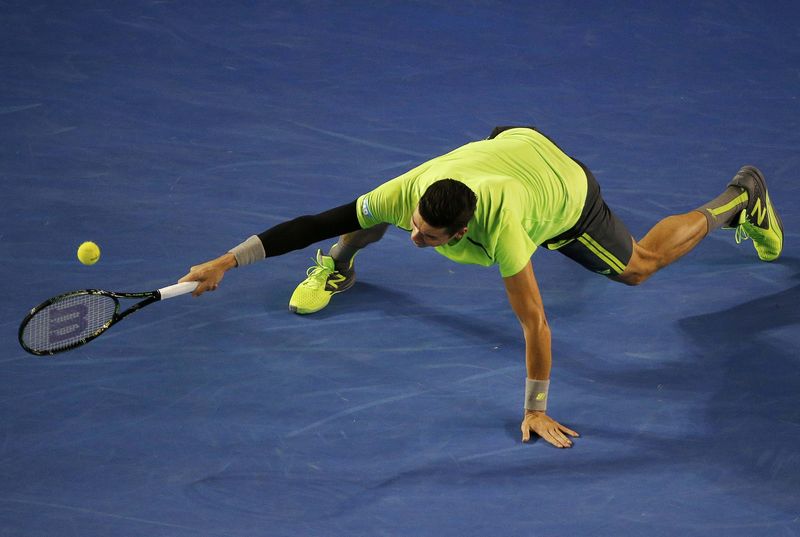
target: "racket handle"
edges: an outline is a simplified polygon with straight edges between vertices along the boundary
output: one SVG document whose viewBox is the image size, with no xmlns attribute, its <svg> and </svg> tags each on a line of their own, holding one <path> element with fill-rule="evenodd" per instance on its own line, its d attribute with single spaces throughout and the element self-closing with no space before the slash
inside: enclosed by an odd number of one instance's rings
<svg viewBox="0 0 800 537">
<path fill-rule="evenodd" d="M 199 283 L 199 282 L 194 281 L 190 282 L 179 283 L 159 289 L 158 291 L 161 300 L 164 300 L 189 293 L 195 290 Z"/>
</svg>

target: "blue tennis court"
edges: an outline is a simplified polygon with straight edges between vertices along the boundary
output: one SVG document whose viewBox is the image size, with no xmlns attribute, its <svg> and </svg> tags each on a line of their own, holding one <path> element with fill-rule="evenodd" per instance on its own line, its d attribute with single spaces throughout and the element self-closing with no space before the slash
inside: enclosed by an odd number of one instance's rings
<svg viewBox="0 0 800 537">
<path fill-rule="evenodd" d="M 0 349 L 0 535 L 33 537 L 57 535 L 206 537 L 317 536 L 707 536 L 800 535 L 800 211 L 799 7 L 793 2 L 737 0 L 675 3 L 446 1 L 131 2 L 3 2 L 0 6 L 0 179 L 2 186 Z M 319 313 L 303 317 L 287 311 L 287 301 L 321 244 L 229 272 L 218 291 L 198 298 L 180 297 L 136 313 L 87 346 L 52 357 L 33 357 L 20 349 L 16 330 L 30 308 L 49 297 L 72 289 L 151 290 L 173 283 L 195 265 L 284 220 L 341 205 L 414 166 L 508 124 L 535 125 L 595 173 L 607 202 L 638 238 L 665 215 L 691 210 L 719 193 L 743 163 L 763 169 L 785 228 L 784 254 L 772 264 L 759 261 L 750 241 L 737 245 L 732 230 L 715 232 L 690 254 L 636 289 L 615 284 L 542 247 L 532 258 L 554 338 L 550 415 L 582 434 L 569 451 L 520 440 L 525 371 L 524 340 L 497 269 L 455 264 L 431 251 L 415 248 L 398 228 L 357 256 L 358 283 Z M 78 263 L 74 251 L 86 239 L 101 245 L 102 259 L 91 268 Z"/>
</svg>

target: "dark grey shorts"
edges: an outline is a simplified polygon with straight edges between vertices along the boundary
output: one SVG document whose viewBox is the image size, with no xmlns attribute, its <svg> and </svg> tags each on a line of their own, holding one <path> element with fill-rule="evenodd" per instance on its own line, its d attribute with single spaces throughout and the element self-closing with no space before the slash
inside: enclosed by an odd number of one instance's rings
<svg viewBox="0 0 800 537">
<path fill-rule="evenodd" d="M 587 178 L 587 196 L 581 216 L 575 226 L 566 232 L 543 243 L 548 249 L 556 250 L 577 262 L 589 270 L 601 274 L 613 277 L 623 272 L 631 259 L 633 248 L 633 238 L 625 225 L 608 207 L 602 198 L 599 185 L 591 172 L 581 163 L 577 161 L 584 170 Z"/>
<path fill-rule="evenodd" d="M 631 258 L 633 249 L 633 238 L 623 222 L 610 210 L 602 198 L 600 186 L 591 172 L 582 162 L 572 158 L 584 170 L 587 180 L 587 194 L 583 209 L 578 221 L 570 230 L 545 242 L 544 246 L 551 250 L 556 250 L 593 272 L 611 277 L 616 276 L 624 271 Z M 493 138 L 505 130 L 513 128 L 530 128 L 545 135 L 533 127 L 507 127 L 495 127 L 488 139 Z"/>
</svg>

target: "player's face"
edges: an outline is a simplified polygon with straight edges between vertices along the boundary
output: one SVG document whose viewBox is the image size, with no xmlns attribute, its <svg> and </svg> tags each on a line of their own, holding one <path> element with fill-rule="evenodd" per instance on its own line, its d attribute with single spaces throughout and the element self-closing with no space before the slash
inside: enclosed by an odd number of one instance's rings
<svg viewBox="0 0 800 537">
<path fill-rule="evenodd" d="M 415 208 L 411 221 L 412 230 L 411 235 L 411 239 L 415 246 L 422 248 L 427 247 L 434 247 L 443 245 L 455 238 L 461 238 L 466 231 L 466 228 L 453 235 L 449 234 L 446 228 L 436 228 L 429 225 L 419 214 L 418 210 Z"/>
</svg>

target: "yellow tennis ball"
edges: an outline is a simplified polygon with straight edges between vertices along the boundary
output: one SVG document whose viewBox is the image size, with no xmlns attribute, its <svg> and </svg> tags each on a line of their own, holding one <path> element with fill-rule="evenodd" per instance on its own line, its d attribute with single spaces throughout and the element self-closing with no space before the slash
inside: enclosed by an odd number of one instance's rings
<svg viewBox="0 0 800 537">
<path fill-rule="evenodd" d="M 85 265 L 93 265 L 100 259 L 100 248 L 94 242 L 86 241 L 79 246 L 77 253 L 78 260 Z"/>
</svg>

